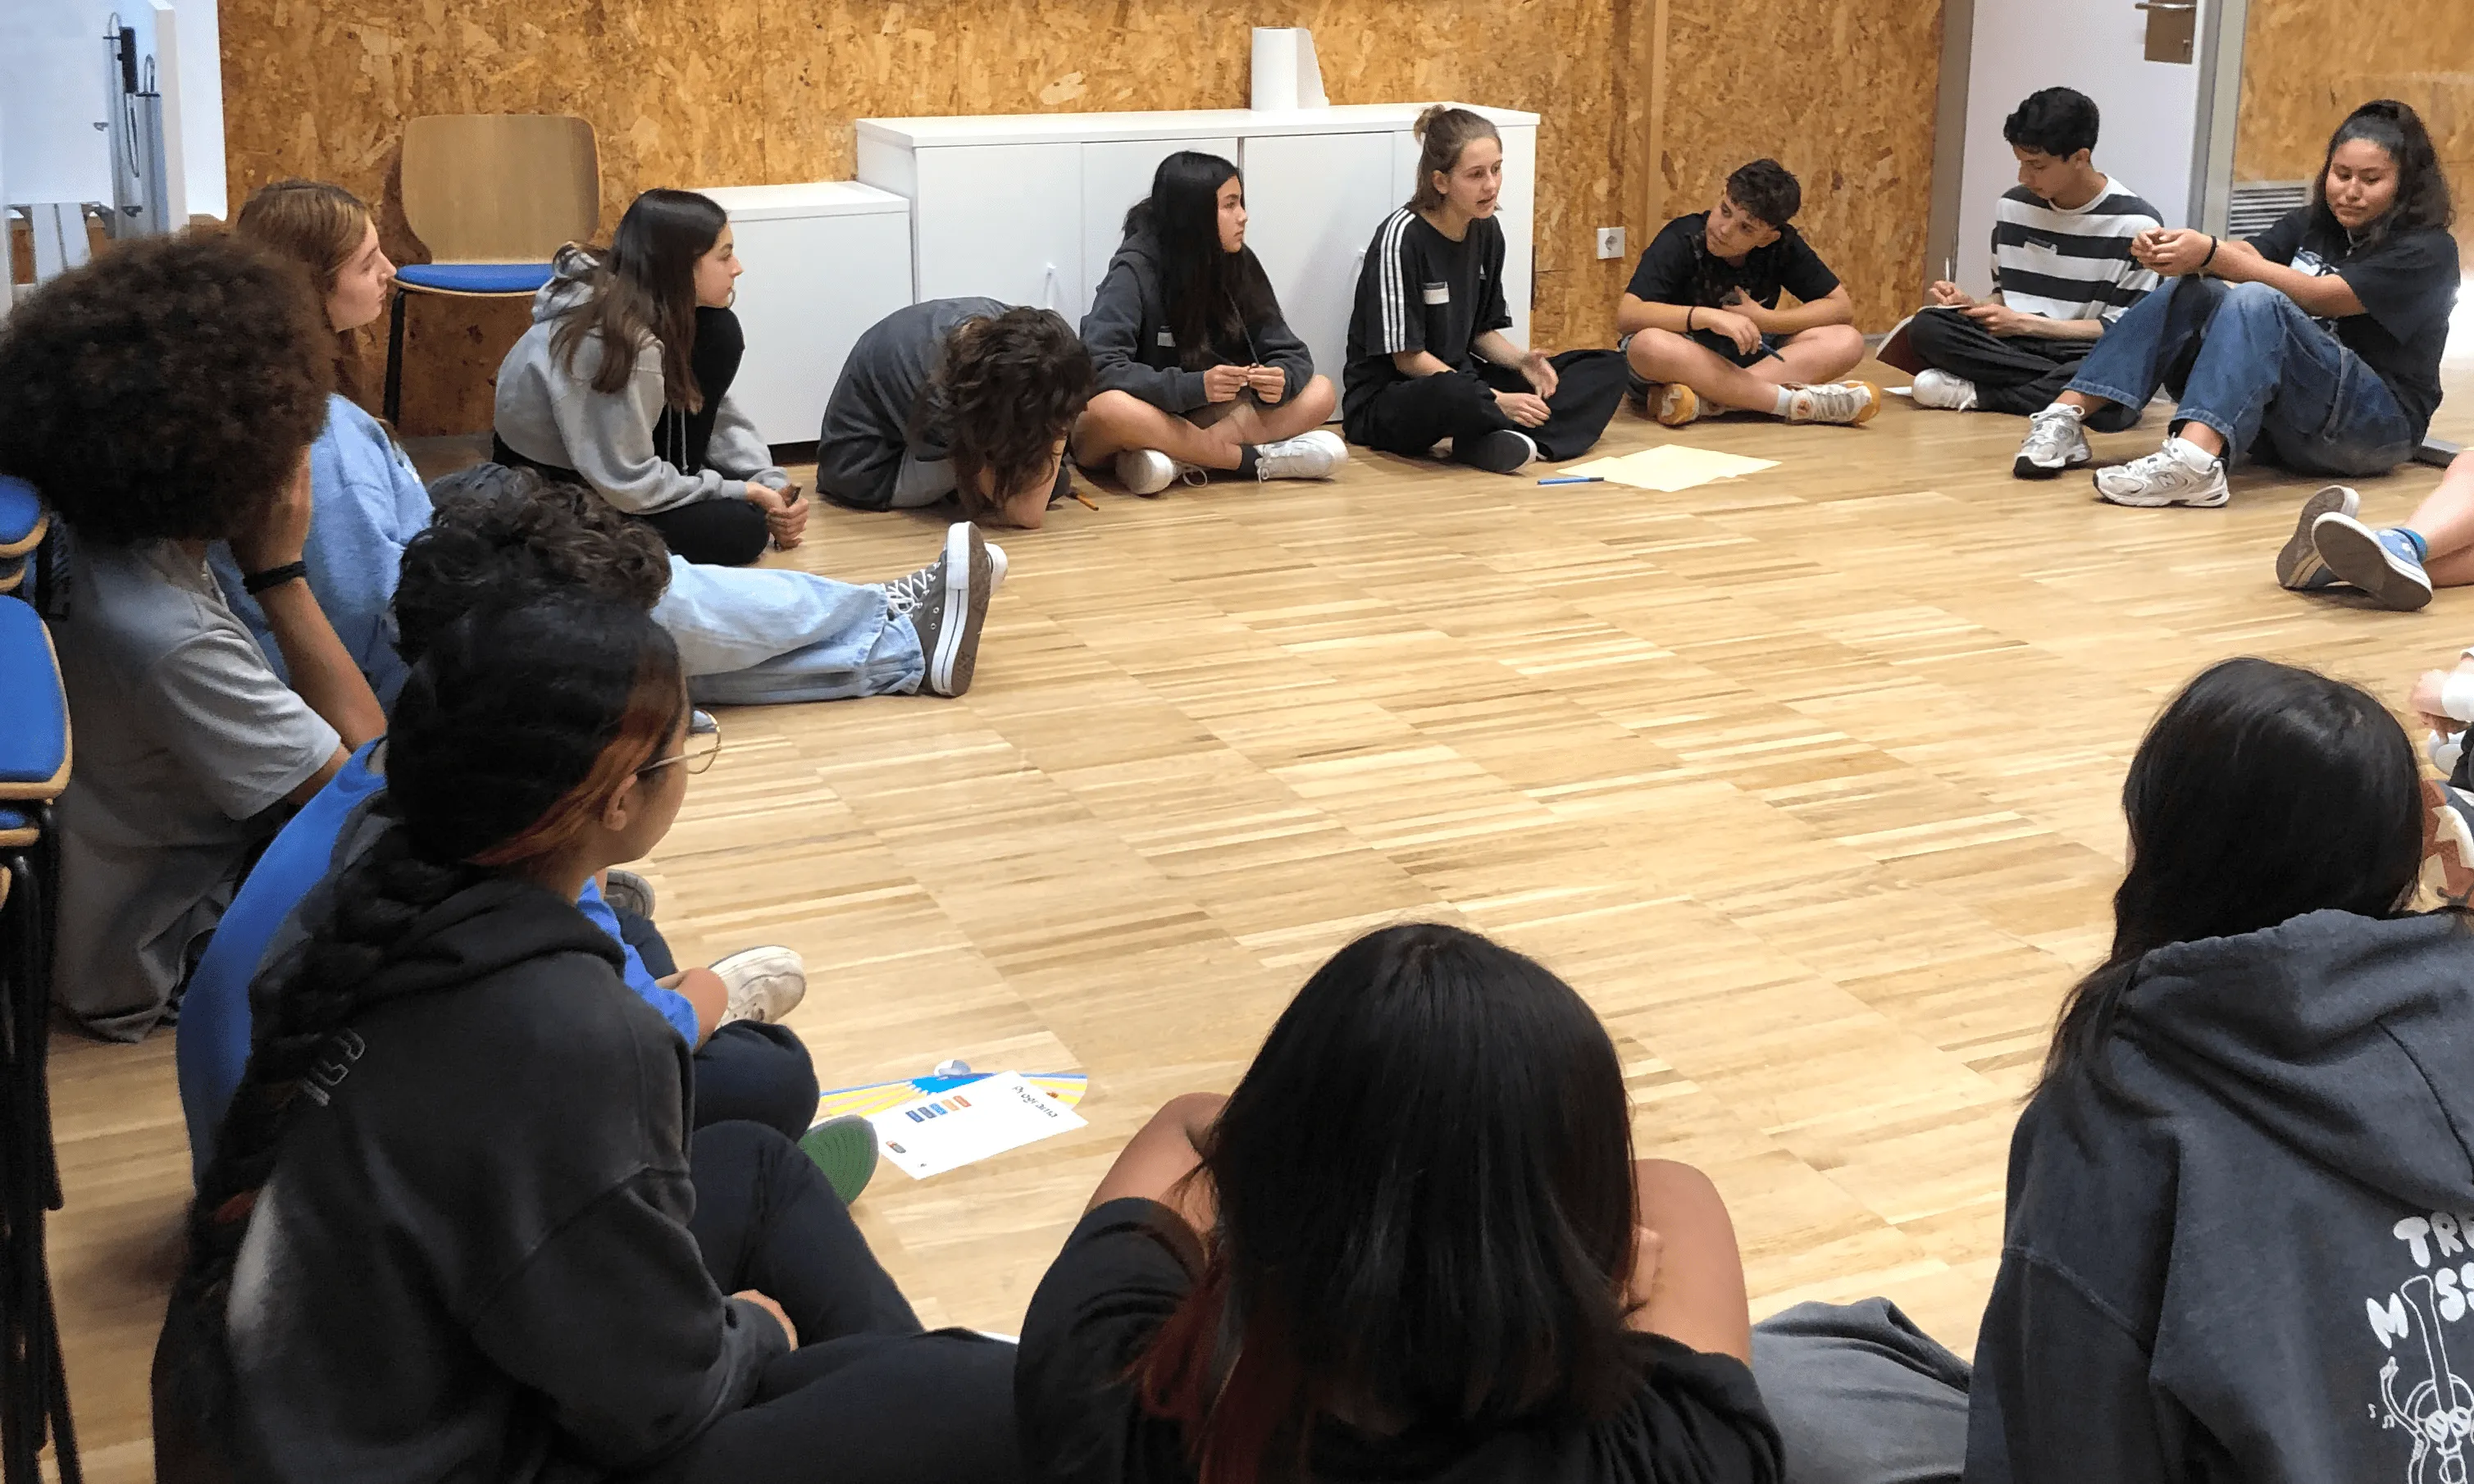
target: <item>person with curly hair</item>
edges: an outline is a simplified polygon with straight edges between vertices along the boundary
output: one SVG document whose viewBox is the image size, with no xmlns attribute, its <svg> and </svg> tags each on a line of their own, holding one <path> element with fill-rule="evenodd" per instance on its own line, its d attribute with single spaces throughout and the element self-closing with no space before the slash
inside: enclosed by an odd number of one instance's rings
<svg viewBox="0 0 2474 1484">
<path fill-rule="evenodd" d="M 730 306 L 740 265 L 727 214 L 715 201 L 693 192 L 659 188 L 640 194 L 624 213 L 606 250 L 570 244 L 556 255 L 552 278 L 534 297 L 534 323 L 503 359 L 495 386 L 496 462 L 530 464 L 553 478 L 587 485 L 621 510 L 655 526 L 672 551 L 693 562 L 744 566 L 772 547 L 793 547 L 803 539 L 808 508 L 750 420 L 729 396 L 744 349 L 743 329 Z"/>
<path fill-rule="evenodd" d="M 460 615 L 486 609 L 515 609 L 574 596 L 614 601 L 640 613 L 654 610 L 669 578 L 669 560 L 654 532 L 576 485 L 545 485 L 533 472 L 485 464 L 439 480 L 437 518 L 406 545 L 391 626 L 407 671 Z M 805 964 L 792 949 L 775 946 L 745 949 L 706 967 L 678 968 L 650 919 L 605 901 L 598 882 L 587 882 L 577 907 L 620 946 L 623 982 L 657 1010 L 693 1054 L 691 1126 L 748 1119 L 800 1138 L 814 1120 L 818 1083 L 807 1048 L 781 1020 L 806 993 Z M 294 911 L 320 879 L 369 842 L 368 815 L 385 791 L 384 742 L 368 743 L 269 843 L 245 879 L 187 986 L 176 1046 L 180 1091 L 194 1168 L 202 1174 L 212 1156 L 215 1135 L 252 1046 L 249 983 L 300 932 Z M 707 760 L 718 749 L 719 730 L 691 734 L 691 750 Z M 873 1134 L 863 1146 L 872 1169 Z"/>
<path fill-rule="evenodd" d="M 928 1332 L 821 1173 L 779 1131 L 741 1121 L 690 1129 L 691 1063 L 676 1034 L 619 982 L 618 947 L 573 906 L 594 872 L 655 849 L 678 815 L 695 755 L 684 675 L 667 635 L 634 605 L 574 596 L 458 616 L 413 665 L 388 732 L 388 785 L 375 838 L 303 902 L 302 940 L 253 985 L 261 1024 L 193 1207 L 153 1372 L 156 1473 L 166 1484 L 199 1481 L 653 1481 L 742 1484 L 829 1476 L 842 1484 L 1007 1483 L 1020 1476 L 1011 1402 L 1014 1347 L 966 1330 Z"/>
<path fill-rule="evenodd" d="M 223 234 L 190 234 L 129 243 L 39 289 L 0 325 L 0 470 L 34 484 L 69 532 L 65 609 L 52 626 L 78 742 L 77 766 L 58 812 L 62 856 L 55 991 L 76 1023 L 96 1035 L 135 1040 L 165 1016 L 249 860 L 294 807 L 311 798 L 385 722 L 376 699 L 306 583 L 303 557 L 312 500 L 308 447 L 327 416 L 332 337 L 292 266 Z M 290 684 L 279 677 L 206 570 L 207 548 L 227 542 L 285 663 Z"/>
<path fill-rule="evenodd" d="M 664 550 L 669 575 L 655 615 L 681 646 L 693 697 L 701 704 L 770 704 L 919 692 L 955 696 L 969 688 L 987 597 L 1004 579 L 1006 552 L 985 546 L 985 581 L 969 580 L 982 545 L 967 533 L 948 532 L 949 554 L 897 580 L 859 586 L 790 569 L 716 567 Z M 383 703 L 391 700 L 408 664 L 395 640 L 393 597 L 405 547 L 430 521 L 433 499 L 385 427 L 347 396 L 336 395 L 312 454 L 315 513 L 305 549 L 309 582 Z M 295 261 L 315 288 L 339 337 L 338 382 L 350 386 L 352 333 L 382 313 L 390 275 L 368 207 L 339 185 L 292 179 L 260 188 L 241 208 L 234 224 L 239 234 Z M 272 637 L 230 563 L 216 564 L 227 596 L 282 671 Z M 648 536 L 659 536 L 661 522 L 639 522 Z"/>
<path fill-rule="evenodd" d="M 1005 304 L 985 297 L 928 301 L 895 311 L 861 335 L 849 355 L 823 414 L 817 450 L 817 489 L 838 505 L 869 511 L 929 507 L 955 497 L 965 518 L 1036 529 L 1050 504 L 1072 491 L 1066 441 L 1095 390 L 1093 359 L 1072 328 L 1054 311 Z"/>
</svg>

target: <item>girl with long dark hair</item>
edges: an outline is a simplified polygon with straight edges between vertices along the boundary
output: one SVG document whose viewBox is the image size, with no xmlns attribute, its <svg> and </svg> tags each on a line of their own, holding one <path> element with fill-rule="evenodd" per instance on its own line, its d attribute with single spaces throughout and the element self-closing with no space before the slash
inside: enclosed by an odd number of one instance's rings
<svg viewBox="0 0 2474 1484">
<path fill-rule="evenodd" d="M 1698 1171 L 1632 1157 L 1629 1104 L 1615 1049 L 1585 1001 L 1538 962 L 1447 925 L 1408 925 L 1365 935 L 1320 968 L 1278 1020 L 1232 1095 L 1172 1100 L 1123 1152 L 1031 1302 L 1016 1375 L 1020 1436 L 1031 1476 L 1063 1484 L 1240 1484 L 1309 1478 L 1692 1483 L 1778 1479 L 1777 1442 L 1746 1367 L 1748 1319 L 1742 1269 L 1724 1204 Z"/>
<path fill-rule="evenodd" d="M 837 1479 L 907 1484 L 1015 1476 L 1007 1348 L 962 1334 L 926 1335 L 820 1173 L 783 1134 L 748 1122 L 687 1131 L 687 1046 L 619 978 L 619 947 L 574 906 L 587 878 L 654 848 L 679 812 L 691 715 L 675 647 L 638 607 L 601 599 L 469 612 L 435 638 L 413 668 L 391 718 L 381 833 L 302 904 L 306 939 L 269 964 L 254 988 L 253 1049 L 203 1177 L 155 1369 L 156 1448 L 162 1480 L 728 1480 L 807 1479 L 826 1457 Z"/>
<path fill-rule="evenodd" d="M 1413 197 L 1379 226 L 1364 257 L 1348 331 L 1343 420 L 1348 441 L 1416 458 L 1449 437 L 1455 461 L 1492 472 L 1515 473 L 1535 458 L 1572 459 L 1596 442 L 1626 391 L 1628 375 L 1622 355 L 1611 351 L 1573 351 L 1555 355 L 1516 346 L 1503 332 L 1514 321 L 1502 288 L 1507 243 L 1495 215 L 1502 181 L 1502 140 L 1493 123 L 1475 111 L 1438 105 L 1424 110 L 1414 127 L 1421 147 Z"/>
<path fill-rule="evenodd" d="M 1233 162 L 1210 154 L 1183 151 L 1168 156 L 1156 169 L 1150 196 L 1128 210 L 1123 242 L 1097 290 L 1080 332 L 1094 358 L 1099 391 L 1077 423 L 1073 456 L 1086 468 L 1112 458 L 1118 479 L 1131 494 L 1156 496 L 1181 474 L 1199 479 L 1206 470 L 1262 478 L 1323 478 L 1347 457 L 1345 441 L 1321 427 L 1337 406 L 1330 380 L 1315 375 L 1307 348 L 1286 325 L 1263 268 L 1244 240 L 1248 223 L 1242 177 Z"/>
<path fill-rule="evenodd" d="M 496 460 L 593 488 L 623 512 L 654 524 L 672 552 L 688 561 L 733 566 L 754 562 L 769 545 L 795 547 L 805 531 L 806 507 L 754 426 L 728 396 L 745 347 L 742 328 L 729 306 L 740 266 L 726 211 L 709 198 L 691 192 L 656 188 L 637 197 L 604 251 L 570 245 L 557 254 L 552 280 L 535 296 L 535 323 L 502 361 L 496 392 Z"/>
<path fill-rule="evenodd" d="M 2461 912 L 2411 912 L 2426 848 L 2425 804 L 2413 747 L 2393 716 L 2359 688 L 2262 659 L 2231 659 L 2205 669 L 2168 705 L 2140 745 L 2122 788 L 2129 844 L 2109 952 L 2064 998 L 2042 1075 L 2011 1142 L 2003 1251 L 1971 1370 L 1880 1301 L 1845 1309 L 1809 1303 L 1764 1322 L 1756 1335 L 1756 1370 L 1786 1440 L 1791 1480 L 1957 1480 L 1975 1484 L 2196 1484 L 2216 1480 L 2385 1480 L 2449 1476 L 2432 1455 L 2460 1444 L 2445 1421 L 2467 1404 L 2468 1383 L 2453 1369 L 2474 1233 L 2474 944 Z"/>
<path fill-rule="evenodd" d="M 2407 104 L 2383 99 L 2357 108 L 2333 134 L 2310 201 L 2248 242 L 2180 228 L 2144 232 L 2133 243 L 2133 256 L 2170 280 L 2109 327 L 2066 391 L 2036 414 L 2013 467 L 2019 478 L 2050 478 L 2094 458 L 2083 428 L 2108 408 L 2141 410 L 2162 386 L 2177 400 L 2167 441 L 2159 451 L 2094 474 L 2098 497 L 2115 504 L 2217 506 L 2228 500 L 2227 462 L 2249 454 L 2302 473 L 2345 476 L 2383 473 L 2413 456 L 2440 400 L 2438 366 L 2461 277 L 2449 186 L 2422 120 Z M 2316 562 L 2280 573 L 2297 586 L 2316 575 Z"/>
</svg>

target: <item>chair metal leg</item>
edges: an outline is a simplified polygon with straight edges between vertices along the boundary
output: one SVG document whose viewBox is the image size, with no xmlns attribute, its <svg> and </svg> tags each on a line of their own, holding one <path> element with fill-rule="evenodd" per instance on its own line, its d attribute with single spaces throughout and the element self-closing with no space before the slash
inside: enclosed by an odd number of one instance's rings
<svg viewBox="0 0 2474 1484">
<path fill-rule="evenodd" d="M 45 812 L 37 810 L 42 832 L 32 855 L 17 852 L 0 860 L 11 880 L 6 902 L 0 904 L 0 1249 L 5 1249 L 0 1286 L 0 1476 L 9 1484 L 39 1484 L 39 1455 L 48 1435 L 61 1484 L 79 1484 L 82 1477 L 44 1245 L 44 1213 L 62 1204 L 49 1118 L 47 1077 L 52 912 L 46 889 L 57 856 Z"/>
<path fill-rule="evenodd" d="M 399 288 L 393 295 L 383 401 L 383 415 L 391 426 L 399 423 L 403 344 L 405 333 L 408 295 Z"/>
</svg>

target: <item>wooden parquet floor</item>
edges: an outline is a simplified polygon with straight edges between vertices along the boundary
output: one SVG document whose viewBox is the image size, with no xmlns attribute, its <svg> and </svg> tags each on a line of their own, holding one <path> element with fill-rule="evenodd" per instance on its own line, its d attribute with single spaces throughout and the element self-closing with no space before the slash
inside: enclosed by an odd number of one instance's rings
<svg viewBox="0 0 2474 1484">
<path fill-rule="evenodd" d="M 2159 701 L 2208 660 L 2256 652 L 2331 669 L 2389 696 L 2474 636 L 2474 593 L 2404 617 L 2281 593 L 2269 566 L 2308 482 L 2246 474 L 2226 510 L 2139 512 L 2096 503 L 2083 477 L 2032 485 L 2008 477 L 2020 420 L 1921 412 L 1897 401 L 1867 429 L 1797 429 L 1735 419 L 1686 429 L 1681 440 L 1782 461 L 1768 474 L 1668 496 L 1602 485 L 1561 488 L 1361 454 L 1329 485 L 1217 486 L 1144 502 L 1105 490 L 1005 541 L 1013 570 L 992 609 L 976 688 L 963 701 L 900 698 L 724 713 L 726 747 L 648 868 L 681 962 L 771 940 L 804 953 L 812 988 L 793 1017 L 828 1087 L 918 1073 L 952 1056 L 983 1069 L 1089 1072 L 1088 1130 L 922 1183 L 886 1169 L 860 1204 L 863 1229 L 927 1319 L 1011 1330 L 1055 1249 L 1122 1141 L 1170 1094 L 1230 1085 L 1274 1014 L 1316 962 L 1362 929 L 1414 917 L 1463 922 L 1543 959 L 1597 1006 L 1626 1060 L 1640 1150 L 1703 1165 L 1732 1203 L 1758 1314 L 1802 1300 L 1886 1293 L 1953 1346 L 1969 1349 L 2000 1244 L 2006 1141 L 2062 987 L 2102 951 L 2122 843 L 2116 798 L 2124 764 Z M 54 1269 L 91 1475 L 147 1476 L 145 1378 L 188 1180 L 167 1036 L 118 1048 L 58 1036 L 52 1068 L 69 1205 L 53 1227 Z M 798 564 L 860 581 L 897 574 L 934 551 L 933 523 L 819 509 Z M 2398 520 L 2438 475 L 2417 467 L 2363 485 L 2372 516 Z M 2437 432 L 2474 442 L 2474 372 L 2459 365 Z M 1626 410 L 1605 449 L 1650 447 L 1663 431 Z M 2098 453 L 2144 452 L 2161 433 L 2155 415 Z"/>
</svg>

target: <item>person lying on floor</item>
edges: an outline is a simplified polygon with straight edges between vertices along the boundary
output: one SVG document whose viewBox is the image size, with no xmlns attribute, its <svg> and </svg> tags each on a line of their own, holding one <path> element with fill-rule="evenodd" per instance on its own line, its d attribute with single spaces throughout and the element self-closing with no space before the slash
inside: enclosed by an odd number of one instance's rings
<svg viewBox="0 0 2474 1484">
<path fill-rule="evenodd" d="M 167 1014 L 254 852 L 385 725 L 379 705 L 301 573 L 311 505 L 309 446 L 327 415 L 330 337 L 291 266 L 218 232 L 132 241 L 45 284 L 0 322 L 0 471 L 33 483 L 67 533 L 65 604 L 51 623 L 76 740 L 74 771 L 55 815 L 61 854 L 53 993 L 84 1031 L 114 1039 L 137 1039 Z M 290 679 L 279 677 L 207 572 L 206 551 L 227 542 Z"/>
<path fill-rule="evenodd" d="M 1971 1369 L 1880 1299 L 1853 1306 L 1800 1304 L 1756 1326 L 1754 1370 L 1785 1441 L 1790 1484 L 2211 1484 L 2215 1481 L 2376 1481 L 2431 1478 L 2466 1384 L 2454 1371 L 2474 1189 L 2464 1131 L 2474 1121 L 2474 939 L 2462 913 L 2411 912 L 2429 841 L 2418 761 L 2401 725 L 2377 699 L 2351 685 L 2255 658 L 2208 668 L 2167 706 L 2139 746 L 2122 788 L 2129 840 L 2110 952 L 2066 994 L 2042 1074 L 2011 1141 L 2001 1253 Z"/>
<path fill-rule="evenodd" d="M 794 547 L 802 540 L 808 510 L 749 419 L 729 397 L 744 350 L 743 328 L 730 306 L 740 265 L 727 214 L 715 201 L 691 192 L 656 188 L 633 201 L 605 250 L 570 245 L 556 255 L 552 279 L 535 296 L 534 324 L 505 355 L 496 382 L 494 460 L 531 465 L 552 478 L 588 485 L 619 509 L 655 526 L 671 551 L 691 562 L 734 566 L 755 562 L 770 546 Z"/>
<path fill-rule="evenodd" d="M 1030 1302 L 1015 1377 L 1021 1444 L 1033 1478 L 1104 1484 L 1288 1479 L 1769 1484 L 1779 1478 L 1779 1444 L 1748 1368 L 1749 1324 L 1742 1265 L 1725 1203 L 1705 1176 L 1684 1164 L 1633 1158 L 1631 1111 L 1615 1049 L 1587 1002 L 1546 968 L 1482 937 L 1442 924 L 1410 924 L 1365 934 L 1319 968 L 1277 1020 L 1231 1095 L 1189 1094 L 1168 1102 L 1119 1156 Z"/>
<path fill-rule="evenodd" d="M 643 612 L 654 609 L 668 569 L 656 535 L 577 486 L 542 486 L 531 473 L 484 466 L 444 492 L 434 521 L 406 547 L 390 626 L 408 670 L 460 614 L 486 608 L 516 608 L 572 594 L 603 598 Z M 332 781 L 275 836 L 245 878 L 190 981 L 175 1044 L 179 1087 L 195 1169 L 202 1174 L 252 1045 L 251 983 L 301 934 L 300 904 L 335 863 L 367 846 L 388 781 L 383 741 L 360 747 Z M 678 970 L 653 924 L 608 905 L 594 881 L 584 884 L 578 909 L 621 946 L 621 977 L 693 1051 L 691 1127 L 744 1118 L 800 1138 L 814 1120 L 819 1085 L 808 1050 L 781 1020 L 806 993 L 804 966 L 796 952 L 777 945 L 745 949 L 706 967 Z M 684 771 L 707 767 L 721 741 L 717 729 L 691 733 Z"/>
<path fill-rule="evenodd" d="M 698 703 L 740 705 L 830 700 L 886 693 L 961 694 L 973 678 L 985 603 L 1006 573 L 1005 552 L 988 547 L 986 581 L 974 583 L 977 544 L 949 531 L 947 556 L 890 583 L 854 585 L 786 568 L 735 568 L 693 562 L 670 550 L 668 587 L 655 614 L 680 644 Z M 382 703 L 390 701 L 404 670 L 388 628 L 397 572 L 406 543 L 428 523 L 433 499 L 386 427 L 347 396 L 335 395 L 311 454 L 315 510 L 304 552 L 309 588 L 327 607 Z M 391 273 L 367 206 L 339 186 L 288 180 L 254 192 L 235 218 L 239 234 L 296 262 L 316 289 L 334 332 L 339 383 L 349 389 L 358 358 L 349 333 L 382 314 Z M 257 631 L 279 674 L 284 672 L 270 635 L 229 561 L 217 561 L 228 602 Z"/>
<path fill-rule="evenodd" d="M 389 723 L 386 793 L 371 810 L 376 835 L 310 893 L 301 941 L 262 974 L 255 1043 L 200 1185 L 154 1366 L 154 1441 L 158 1479 L 397 1482 L 456 1478 L 746 1484 L 814 1478 L 821 1459 L 843 1484 L 923 1484 L 1020 1478 L 1011 1399 L 1012 1347 L 965 1332 L 927 1333 L 817 1168 L 777 1131 L 740 1121 L 690 1130 L 690 1054 L 672 1027 L 619 981 L 619 947 L 573 906 L 594 873 L 655 849 L 681 808 L 691 712 L 674 645 L 637 605 L 576 595 L 456 617 L 415 661 Z"/>
<path fill-rule="evenodd" d="M 2436 588 L 2474 585 L 2474 450 L 2455 455 L 2438 484 L 2400 525 L 2374 527 L 2360 520 L 2360 493 L 2348 486 L 2328 486 L 2303 502 L 2294 531 L 2276 559 L 2277 581 L 2289 590 L 2314 592 L 2355 590 L 2367 595 L 2384 608 L 2414 612 L 2431 602 Z"/>
<path fill-rule="evenodd" d="M 1918 407 L 2026 415 L 2043 409 L 2062 392 L 2105 328 L 2157 287 L 2160 278 L 2131 254 L 2133 241 L 2163 227 L 2156 208 L 2092 164 L 2101 117 L 2095 101 L 2069 87 L 2047 87 L 2028 96 L 2003 122 L 2003 136 L 2018 161 L 2018 182 L 1998 204 L 1992 241 L 1994 294 L 1978 302 L 1946 280 L 1929 286 L 1927 305 L 1908 324 L 1908 344 L 1927 364 L 1913 378 L 1913 401 Z M 2136 422 L 2141 409 L 2109 404 L 2088 425 L 2101 431 L 2122 430 Z"/>
<path fill-rule="evenodd" d="M 1881 393 L 1869 381 L 1840 379 L 1862 360 L 1866 348 L 1846 288 L 1791 223 L 1802 203 L 1801 183 L 1777 161 L 1765 158 L 1743 165 L 1731 174 L 1713 209 L 1670 220 L 1645 249 L 1617 308 L 1616 320 L 1631 384 L 1660 423 L 1673 427 L 1691 423 L 1705 411 L 1742 410 L 1770 414 L 1791 423 L 1863 424 L 1879 412 Z M 1801 301 L 1792 310 L 1778 307 L 1782 291 Z"/>
<path fill-rule="evenodd" d="M 2136 240 L 2132 251 L 2142 263 L 2172 280 L 2113 324 L 2053 403 L 2035 413 L 2012 472 L 2022 478 L 2049 478 L 2093 460 L 2084 431 L 2108 407 L 2140 409 L 2163 387 L 2177 400 L 2168 438 L 2159 451 L 2094 473 L 2099 499 L 2130 507 L 2218 506 L 2228 500 L 2227 461 L 2248 455 L 2304 474 L 2346 477 L 2384 473 L 2414 456 L 2440 399 L 2438 369 L 2461 278 L 2450 188 L 2421 118 L 2404 103 L 2381 99 L 2355 109 L 2334 132 L 2306 203 L 2251 241 L 2225 240 L 2196 231 L 2166 230 Z"/>
<path fill-rule="evenodd" d="M 1514 323 L 1504 295 L 1505 237 L 1495 216 L 1502 181 L 1502 145 L 1496 126 L 1474 111 L 1437 105 L 1424 110 L 1414 127 L 1421 147 L 1413 198 L 1378 226 L 1361 267 L 1348 333 L 1343 411 L 1347 440 L 1395 454 L 1422 458 L 1449 438 L 1455 462 L 1506 474 L 1540 458 L 1574 458 L 1597 442 L 1623 394 L 1621 358 L 1606 351 L 1570 351 L 1555 356 L 1515 345 L 1503 332 Z"/>
<path fill-rule="evenodd" d="M 1067 440 L 1094 391 L 1094 368 L 1088 350 L 1061 317 L 1050 310 L 1004 304 L 985 297 L 927 301 L 895 311 L 865 331 L 854 345 L 830 397 L 820 426 L 816 470 L 819 494 L 847 508 L 869 511 L 928 508 L 955 499 L 965 520 L 1038 528 L 1050 505 L 1072 492 Z"/>
<path fill-rule="evenodd" d="M 1242 178 L 1235 164 L 1215 155 L 1180 150 L 1156 168 L 1150 195 L 1128 211 L 1123 238 L 1080 328 L 1101 388 L 1077 421 L 1071 454 L 1086 470 L 1111 461 L 1119 482 L 1136 496 L 1156 496 L 1180 476 L 1199 483 L 1215 470 L 1259 479 L 1325 477 L 1347 457 L 1345 441 L 1322 427 L 1338 401 L 1329 378 L 1315 375 L 1307 348 L 1286 325 L 1265 272 L 1245 240 L 1248 221 Z"/>
</svg>

